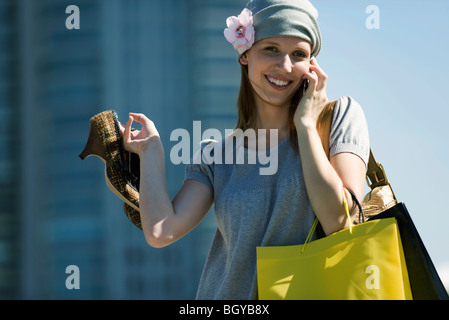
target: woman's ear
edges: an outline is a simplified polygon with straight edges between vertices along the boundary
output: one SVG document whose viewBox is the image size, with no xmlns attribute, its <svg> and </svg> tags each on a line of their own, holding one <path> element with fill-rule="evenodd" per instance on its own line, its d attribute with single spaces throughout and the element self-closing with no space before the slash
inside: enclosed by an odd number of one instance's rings
<svg viewBox="0 0 449 320">
<path fill-rule="evenodd" d="M 243 53 L 240 57 L 239 60 L 242 65 L 248 65 L 247 53 Z"/>
</svg>

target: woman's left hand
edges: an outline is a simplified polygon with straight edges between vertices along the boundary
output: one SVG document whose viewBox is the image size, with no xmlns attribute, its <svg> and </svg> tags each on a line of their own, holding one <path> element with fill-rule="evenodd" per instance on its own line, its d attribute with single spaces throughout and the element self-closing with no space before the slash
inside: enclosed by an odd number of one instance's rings
<svg viewBox="0 0 449 320">
<path fill-rule="evenodd" d="M 308 79 L 309 83 L 308 87 L 299 103 L 294 116 L 294 122 L 296 127 L 303 125 L 304 126 L 316 126 L 316 122 L 320 114 L 328 101 L 326 93 L 326 85 L 328 77 L 318 64 L 314 57 L 311 61 L 309 72 L 304 75 L 304 79 Z"/>
</svg>

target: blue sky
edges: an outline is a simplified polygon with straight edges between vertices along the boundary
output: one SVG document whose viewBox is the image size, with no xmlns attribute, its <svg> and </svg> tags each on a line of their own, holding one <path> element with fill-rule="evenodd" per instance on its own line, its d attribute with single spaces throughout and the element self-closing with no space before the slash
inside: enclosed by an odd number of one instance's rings
<svg viewBox="0 0 449 320">
<path fill-rule="evenodd" d="M 323 37 L 323 48 L 317 59 L 320 65 L 329 76 L 327 91 L 330 100 L 349 94 L 362 105 L 369 125 L 371 146 L 377 161 L 383 164 L 398 200 L 405 203 L 441 277 L 447 279 L 449 274 L 449 207 L 446 202 L 449 177 L 448 159 L 449 115 L 448 84 L 449 67 L 448 60 L 449 42 L 447 34 L 449 30 L 449 0 L 420 1 L 412 0 L 377 0 L 371 1 L 339 0 L 311 0 L 319 12 L 319 22 Z M 371 14 L 365 12 L 368 5 L 375 5 L 379 10 L 379 29 L 368 29 L 365 24 Z"/>
</svg>

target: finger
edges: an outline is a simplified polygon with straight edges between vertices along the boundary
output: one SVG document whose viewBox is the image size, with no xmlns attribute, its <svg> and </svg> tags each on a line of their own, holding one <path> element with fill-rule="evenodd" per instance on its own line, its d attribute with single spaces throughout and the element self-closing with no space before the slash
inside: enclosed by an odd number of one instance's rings
<svg viewBox="0 0 449 320">
<path fill-rule="evenodd" d="M 132 139 L 135 139 L 139 134 L 140 132 L 141 131 L 134 128 L 131 128 L 131 130 L 130 134 Z"/>
<path fill-rule="evenodd" d="M 131 138 L 131 128 L 133 121 L 134 120 L 132 116 L 130 116 L 125 126 L 124 131 L 123 137 L 125 144 L 129 144 L 130 143 L 132 139 Z"/>
<path fill-rule="evenodd" d="M 311 71 L 315 71 L 319 77 L 326 78 L 326 80 L 328 76 L 327 75 L 320 66 L 317 66 L 311 65 L 309 69 Z"/>
<path fill-rule="evenodd" d="M 159 136 L 158 130 L 157 129 L 153 121 L 146 117 L 144 114 L 130 113 L 131 116 L 133 116 L 134 120 L 142 125 L 142 128 L 140 132 L 143 132 L 146 136 L 150 137 L 151 136 Z"/>
<path fill-rule="evenodd" d="M 143 125 L 149 122 L 149 120 L 144 114 L 140 113 L 129 113 L 129 116 L 132 116 L 134 120 L 135 121 Z"/>
<path fill-rule="evenodd" d="M 123 126 L 119 121 L 119 128 L 121 136 L 123 137 L 125 133 L 125 126 Z M 140 131 L 136 129 L 132 128 L 131 129 L 131 135 L 133 139 Z"/>
<path fill-rule="evenodd" d="M 317 66 L 310 66 L 310 68 L 311 72 L 315 72 L 317 74 L 318 78 L 318 83 L 317 90 L 319 90 L 325 87 L 327 83 L 328 76 L 327 75 L 320 67 L 316 65 Z"/>
</svg>

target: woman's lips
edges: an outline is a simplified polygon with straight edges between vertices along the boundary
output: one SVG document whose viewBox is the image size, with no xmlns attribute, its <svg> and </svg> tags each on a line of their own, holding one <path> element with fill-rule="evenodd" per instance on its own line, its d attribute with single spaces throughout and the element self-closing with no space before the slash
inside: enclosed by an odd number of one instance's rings
<svg viewBox="0 0 449 320">
<path fill-rule="evenodd" d="M 287 88 L 293 81 L 276 77 L 271 76 L 269 75 L 265 75 L 265 77 L 271 86 L 279 90 L 280 89 L 282 90 Z"/>
</svg>

